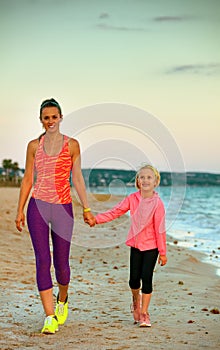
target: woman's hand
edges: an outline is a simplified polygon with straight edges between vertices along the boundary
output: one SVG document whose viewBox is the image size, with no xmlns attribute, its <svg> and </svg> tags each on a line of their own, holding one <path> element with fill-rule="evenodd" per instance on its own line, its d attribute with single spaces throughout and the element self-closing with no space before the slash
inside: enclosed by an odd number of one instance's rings
<svg viewBox="0 0 220 350">
<path fill-rule="evenodd" d="M 87 212 L 84 212 L 83 214 L 84 222 L 88 224 L 91 227 L 95 226 L 96 222 L 95 218 L 91 211 Z"/>
<path fill-rule="evenodd" d="M 21 213 L 17 213 L 17 215 L 15 221 L 17 230 L 21 232 L 22 230 L 22 227 L 24 227 L 25 225 L 25 216 L 23 212 Z M 22 224 L 22 226 L 21 228 L 21 226 Z"/>
<path fill-rule="evenodd" d="M 159 254 L 158 263 L 162 266 L 166 265 L 167 261 L 167 259 L 166 255 L 160 255 Z"/>
</svg>

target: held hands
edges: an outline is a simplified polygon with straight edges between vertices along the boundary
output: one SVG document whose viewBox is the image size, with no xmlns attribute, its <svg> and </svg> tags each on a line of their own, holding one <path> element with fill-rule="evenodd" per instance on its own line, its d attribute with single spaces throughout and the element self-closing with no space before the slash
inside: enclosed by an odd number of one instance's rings
<svg viewBox="0 0 220 350">
<path fill-rule="evenodd" d="M 91 227 L 95 226 L 96 222 L 94 215 L 91 213 L 91 211 L 87 212 L 84 212 L 83 214 L 84 222 L 86 223 Z"/>
<path fill-rule="evenodd" d="M 162 266 L 166 265 L 167 261 L 167 259 L 166 255 L 160 255 L 159 254 L 158 263 Z"/>
</svg>

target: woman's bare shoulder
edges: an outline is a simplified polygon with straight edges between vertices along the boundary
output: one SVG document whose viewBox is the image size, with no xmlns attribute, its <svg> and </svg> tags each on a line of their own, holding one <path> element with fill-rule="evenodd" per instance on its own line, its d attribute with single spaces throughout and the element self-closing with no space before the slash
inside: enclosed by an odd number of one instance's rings
<svg viewBox="0 0 220 350">
<path fill-rule="evenodd" d="M 68 140 L 68 143 L 71 156 L 76 156 L 80 154 L 80 149 L 79 142 L 75 139 L 70 137 Z"/>
<path fill-rule="evenodd" d="M 79 149 L 79 143 L 75 138 L 71 138 L 71 136 L 68 140 L 69 147 L 73 150 Z"/>
<path fill-rule="evenodd" d="M 37 138 L 38 139 L 34 139 L 30 141 L 29 140 L 28 146 L 33 147 L 35 147 L 39 145 L 39 139 Z"/>
<path fill-rule="evenodd" d="M 35 153 L 38 147 L 39 143 L 39 139 L 37 138 L 38 139 L 34 139 L 30 141 L 29 140 L 28 147 L 27 149 L 31 152 Z"/>
<path fill-rule="evenodd" d="M 70 145 L 75 146 L 79 146 L 79 143 L 75 138 L 69 137 L 68 141 Z"/>
</svg>

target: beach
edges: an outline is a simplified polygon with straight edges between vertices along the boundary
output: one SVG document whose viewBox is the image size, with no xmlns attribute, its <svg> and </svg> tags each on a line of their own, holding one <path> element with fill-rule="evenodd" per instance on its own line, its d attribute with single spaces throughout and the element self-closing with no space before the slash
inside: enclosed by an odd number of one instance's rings
<svg viewBox="0 0 220 350">
<path fill-rule="evenodd" d="M 26 225 L 21 234 L 16 229 L 14 224 L 19 188 L 0 188 L 0 223 L 1 269 L 0 279 L 1 289 L 1 306 L 0 310 L 1 322 L 0 346 L 1 350 L 18 349 L 101 349 L 105 350 L 116 349 L 172 349 L 179 350 L 216 349 L 220 347 L 220 316 L 219 311 L 220 277 L 216 275 L 215 266 L 202 262 L 203 254 L 174 245 L 172 238 L 167 237 L 168 245 L 168 262 L 166 266 L 156 266 L 154 276 L 154 289 L 149 311 L 151 316 L 152 328 L 141 328 L 134 324 L 130 309 L 131 295 L 128 285 L 129 271 L 129 249 L 124 242 L 129 225 L 129 220 L 123 217 L 114 222 L 106 224 L 106 228 L 89 228 L 83 223 L 80 205 L 74 200 L 75 226 L 70 258 L 71 270 L 71 280 L 69 292 L 69 316 L 65 325 L 59 327 L 59 331 L 54 335 L 44 335 L 40 333 L 44 320 L 44 316 L 35 281 L 35 265 L 34 254 Z M 95 212 L 105 210 L 117 202 L 118 198 L 112 197 L 89 195 L 90 205 Z M 56 298 L 57 288 L 54 278 L 54 303 Z"/>
</svg>

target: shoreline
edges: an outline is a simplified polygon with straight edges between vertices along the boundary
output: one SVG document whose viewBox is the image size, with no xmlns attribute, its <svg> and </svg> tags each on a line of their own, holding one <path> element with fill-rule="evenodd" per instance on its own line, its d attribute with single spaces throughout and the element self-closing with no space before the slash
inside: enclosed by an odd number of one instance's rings
<svg viewBox="0 0 220 350">
<path fill-rule="evenodd" d="M 107 247 L 110 237 L 111 243 L 118 242 L 120 237 L 127 233 L 128 222 L 121 220 L 117 227 L 113 223 L 109 223 L 107 229 L 100 231 L 100 238 L 96 238 L 96 231 L 86 226 L 82 221 L 81 208 L 74 201 L 74 211 L 76 220 L 70 258 L 71 272 L 71 280 L 69 292 L 69 316 L 65 325 L 60 328 L 56 335 L 48 336 L 40 334 L 44 316 L 35 281 L 35 265 L 33 251 L 26 226 L 22 233 L 15 230 L 14 220 L 19 189 L 0 188 L 1 208 L 0 219 L 1 267 L 1 287 L 2 291 L 0 315 L 2 320 L 1 325 L 0 345 L 2 350 L 27 349 L 54 349 L 54 344 L 67 350 L 78 349 L 89 349 L 118 350 L 139 348 L 144 350 L 149 347 L 155 350 L 168 349 L 180 350 L 185 349 L 196 350 L 202 347 L 209 350 L 218 348 L 220 340 L 219 329 L 220 314 L 214 312 L 219 310 L 220 279 L 216 275 L 213 265 L 202 262 L 203 254 L 174 244 L 168 234 L 168 262 L 166 266 L 156 266 L 154 276 L 154 289 L 150 307 L 152 325 L 151 329 L 142 329 L 133 324 L 132 315 L 130 311 L 131 295 L 128 285 L 129 263 L 129 248 L 123 243 Z M 111 203 L 103 201 L 104 197 L 99 195 L 99 202 L 91 195 L 90 202 L 93 209 L 102 210 L 118 201 L 118 197 L 111 198 Z M 92 247 L 92 245 L 99 244 L 101 239 L 102 247 Z M 55 284 L 54 293 L 54 301 L 56 296 L 57 289 Z M 54 282 L 54 272 L 52 268 Z"/>
<path fill-rule="evenodd" d="M 211 266 L 215 272 L 215 275 L 219 277 L 220 277 L 220 261 L 216 260 L 218 259 L 213 260 L 213 255 L 209 255 L 209 254 L 202 251 L 198 249 L 193 248 L 193 246 L 185 246 L 184 241 L 178 240 L 178 243 L 176 243 L 177 240 L 173 237 L 168 234 L 167 236 L 170 237 L 168 244 L 174 247 L 177 247 L 181 249 L 184 249 L 189 252 L 192 252 L 193 255 L 198 255 L 198 258 L 202 263 L 207 264 Z"/>
</svg>

